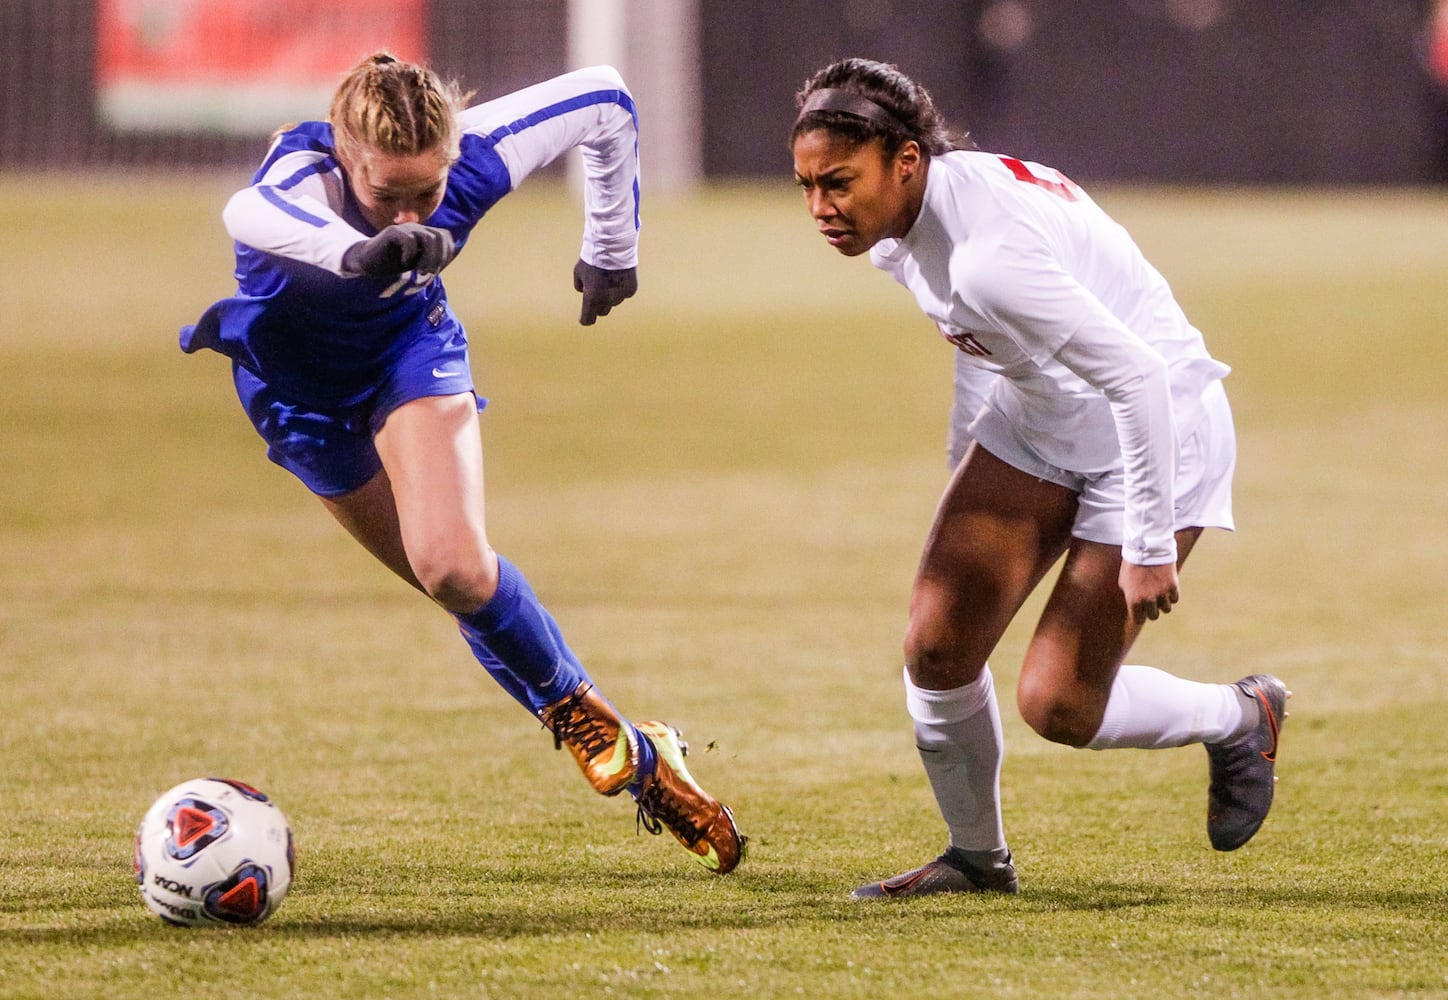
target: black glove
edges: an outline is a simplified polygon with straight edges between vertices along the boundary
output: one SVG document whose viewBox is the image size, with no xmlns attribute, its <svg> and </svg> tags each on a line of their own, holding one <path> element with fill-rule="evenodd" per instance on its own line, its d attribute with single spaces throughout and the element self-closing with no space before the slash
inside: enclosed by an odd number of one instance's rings
<svg viewBox="0 0 1448 1000">
<path fill-rule="evenodd" d="M 415 223 L 390 225 L 370 239 L 353 245 L 344 252 L 342 263 L 344 271 L 351 274 L 377 278 L 395 276 L 414 270 L 424 274 L 438 274 L 453 258 L 455 251 L 452 235 L 446 230 Z"/>
<path fill-rule="evenodd" d="M 592 325 L 598 316 L 606 316 L 613 307 L 635 294 L 638 287 L 637 268 L 612 270 L 596 267 L 580 259 L 575 266 L 573 274 L 575 290 L 583 293 L 582 309 L 580 317 L 580 325 Z"/>
</svg>

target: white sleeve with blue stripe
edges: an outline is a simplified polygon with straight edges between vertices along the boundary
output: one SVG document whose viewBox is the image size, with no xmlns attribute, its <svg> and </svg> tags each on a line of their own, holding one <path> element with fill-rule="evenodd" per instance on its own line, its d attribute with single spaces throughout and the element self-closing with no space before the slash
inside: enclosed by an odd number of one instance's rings
<svg viewBox="0 0 1448 1000">
<path fill-rule="evenodd" d="M 488 141 L 484 146 L 505 165 L 513 189 L 528 175 L 573 147 L 582 147 L 585 169 L 585 229 L 580 257 L 595 266 L 611 269 L 636 267 L 639 220 L 637 129 L 634 103 L 617 71 L 605 66 L 576 71 L 465 110 L 459 118 L 463 131 Z M 344 251 L 367 237 L 338 214 L 345 201 L 342 170 L 332 152 L 312 146 L 276 155 L 253 184 L 232 196 L 222 214 L 226 229 L 235 241 L 264 252 L 310 263 L 341 276 Z"/>
<path fill-rule="evenodd" d="M 262 251 L 310 263 L 337 274 L 343 274 L 341 259 L 348 247 L 368 238 L 341 218 L 333 207 L 343 205 L 342 174 L 334 157 L 322 151 L 307 148 L 279 156 L 253 185 L 234 194 L 223 211 L 223 221 L 230 236 L 236 241 Z"/>
<path fill-rule="evenodd" d="M 639 175 L 636 107 L 620 75 L 610 66 L 597 66 L 571 72 L 466 110 L 461 117 L 463 131 L 489 137 L 506 166 L 514 189 L 531 173 L 574 147 L 582 147 L 585 176 L 585 229 L 580 258 L 597 267 L 612 269 L 636 267 L 639 220 Z"/>
</svg>

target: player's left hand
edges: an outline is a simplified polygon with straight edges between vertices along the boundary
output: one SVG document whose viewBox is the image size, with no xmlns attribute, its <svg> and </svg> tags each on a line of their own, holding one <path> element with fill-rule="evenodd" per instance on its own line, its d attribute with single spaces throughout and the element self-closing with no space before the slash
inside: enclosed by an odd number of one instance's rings
<svg viewBox="0 0 1448 1000">
<path fill-rule="evenodd" d="M 613 307 L 635 294 L 638 287 L 637 268 L 609 270 L 591 265 L 580 259 L 575 266 L 573 274 L 575 290 L 583 294 L 580 325 L 592 325 L 598 316 L 606 316 Z"/>
<path fill-rule="evenodd" d="M 1174 563 L 1150 566 L 1141 566 L 1123 561 L 1119 576 L 1119 585 L 1124 595 L 1129 613 L 1134 621 L 1155 620 L 1162 614 L 1169 613 L 1180 598 L 1178 573 Z"/>
</svg>

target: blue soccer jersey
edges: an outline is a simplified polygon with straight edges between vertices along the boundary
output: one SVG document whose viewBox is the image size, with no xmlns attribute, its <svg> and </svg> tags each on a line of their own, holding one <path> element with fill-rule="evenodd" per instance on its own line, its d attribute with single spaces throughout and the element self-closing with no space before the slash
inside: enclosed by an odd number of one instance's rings
<svg viewBox="0 0 1448 1000">
<path fill-rule="evenodd" d="M 237 293 L 212 305 L 195 325 L 181 330 L 181 348 L 189 353 L 206 347 L 221 352 L 286 396 L 314 406 L 347 406 L 365 398 L 417 338 L 461 336 L 439 276 L 414 272 L 382 279 L 347 275 L 341 263 L 347 249 L 377 233 L 360 212 L 334 151 L 331 125 L 307 121 L 277 137 L 250 185 L 230 198 L 222 217 L 235 243 Z M 450 166 L 443 202 L 425 224 L 449 230 L 459 251 L 487 211 L 531 173 L 573 147 L 582 147 L 585 176 L 585 226 L 580 258 L 600 268 L 613 269 L 636 267 L 639 218 L 637 119 L 633 101 L 617 72 L 607 66 L 573 72 L 465 110 L 460 116 L 460 157 Z"/>
</svg>

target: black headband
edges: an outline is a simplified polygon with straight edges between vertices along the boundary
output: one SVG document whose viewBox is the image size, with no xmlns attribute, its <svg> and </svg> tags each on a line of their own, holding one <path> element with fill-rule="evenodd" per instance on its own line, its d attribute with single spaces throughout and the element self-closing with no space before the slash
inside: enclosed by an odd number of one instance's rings
<svg viewBox="0 0 1448 1000">
<path fill-rule="evenodd" d="M 913 136 L 913 130 L 894 114 L 881 105 L 856 92 L 841 89 L 821 88 L 811 93 L 802 106 L 795 126 L 808 114 L 819 111 L 835 111 L 859 118 L 886 129 Z"/>
</svg>

